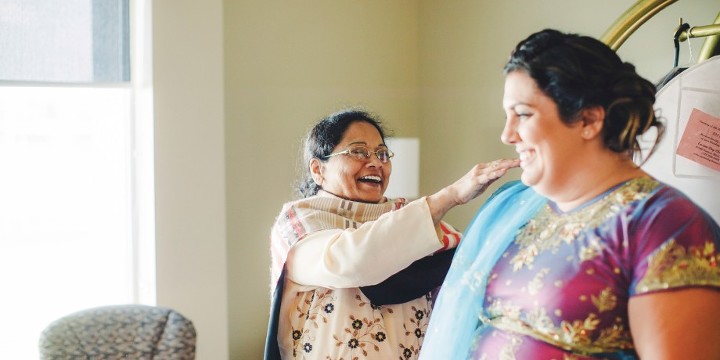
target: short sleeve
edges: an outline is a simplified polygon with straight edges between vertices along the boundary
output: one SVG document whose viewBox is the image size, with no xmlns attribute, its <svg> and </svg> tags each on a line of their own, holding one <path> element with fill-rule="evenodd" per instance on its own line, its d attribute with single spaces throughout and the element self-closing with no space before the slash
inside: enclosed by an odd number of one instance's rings
<svg viewBox="0 0 720 360">
<path fill-rule="evenodd" d="M 720 231 L 717 224 L 709 215 L 681 193 L 671 187 L 664 187 L 636 208 L 632 216 L 632 220 L 630 241 L 635 245 L 632 257 L 632 283 L 630 289 L 631 296 L 684 287 L 720 287 L 720 272 L 717 262 L 719 257 Z"/>
</svg>

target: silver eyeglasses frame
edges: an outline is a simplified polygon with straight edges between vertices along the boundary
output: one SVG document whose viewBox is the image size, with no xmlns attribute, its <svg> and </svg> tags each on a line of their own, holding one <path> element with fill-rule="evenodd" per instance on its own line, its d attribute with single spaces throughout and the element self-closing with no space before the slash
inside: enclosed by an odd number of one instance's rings
<svg viewBox="0 0 720 360">
<path fill-rule="evenodd" d="M 363 161 L 369 161 L 371 154 L 375 154 L 379 161 L 384 164 L 388 163 L 395 154 L 391 150 L 387 148 L 381 148 L 374 151 L 370 151 L 368 147 L 362 146 L 351 146 L 342 151 L 336 152 L 323 157 L 324 160 L 328 159 L 331 157 L 339 155 L 347 155 L 352 158 Z M 386 153 L 387 158 L 385 159 L 378 153 Z M 358 150 L 362 150 L 362 152 L 357 152 Z"/>
</svg>

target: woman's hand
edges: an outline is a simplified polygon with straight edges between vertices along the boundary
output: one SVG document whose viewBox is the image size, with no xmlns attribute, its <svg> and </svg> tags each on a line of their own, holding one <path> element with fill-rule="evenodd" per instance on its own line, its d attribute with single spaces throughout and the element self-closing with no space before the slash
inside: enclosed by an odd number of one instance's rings
<svg viewBox="0 0 720 360">
<path fill-rule="evenodd" d="M 487 188 L 490 185 L 505 174 L 509 169 L 518 167 L 520 163 L 519 159 L 501 159 L 486 163 L 481 163 L 474 166 L 469 172 L 452 184 L 446 187 L 434 194 L 426 197 L 434 223 L 437 224 L 448 211 L 455 206 L 465 204 L 483 193 Z"/>
</svg>

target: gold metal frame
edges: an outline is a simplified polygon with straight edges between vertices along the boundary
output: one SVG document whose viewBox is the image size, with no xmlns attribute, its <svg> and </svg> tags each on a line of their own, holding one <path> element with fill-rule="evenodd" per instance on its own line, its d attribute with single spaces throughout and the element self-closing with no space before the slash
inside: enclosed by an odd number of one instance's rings
<svg viewBox="0 0 720 360">
<path fill-rule="evenodd" d="M 720 11 L 712 25 L 692 27 L 686 31 L 680 34 L 679 40 L 683 41 L 689 38 L 703 37 L 707 37 L 703 44 L 703 45 L 698 56 L 698 62 L 706 60 L 711 57 L 715 50 L 720 39 Z"/>
<path fill-rule="evenodd" d="M 607 30 L 600 40 L 607 44 L 611 49 L 616 50 L 644 23 L 666 7 L 678 0 L 639 0 L 621 15 Z"/>
<path fill-rule="evenodd" d="M 656 14 L 668 6 L 676 2 L 678 0 L 638 0 L 614 22 L 600 39 L 615 51 L 642 25 Z M 692 27 L 680 34 L 678 40 L 683 41 L 687 40 L 688 38 L 707 37 L 705 41 L 698 57 L 698 62 L 708 59 L 713 53 L 720 37 L 720 12 L 712 25 L 700 26 Z"/>
</svg>

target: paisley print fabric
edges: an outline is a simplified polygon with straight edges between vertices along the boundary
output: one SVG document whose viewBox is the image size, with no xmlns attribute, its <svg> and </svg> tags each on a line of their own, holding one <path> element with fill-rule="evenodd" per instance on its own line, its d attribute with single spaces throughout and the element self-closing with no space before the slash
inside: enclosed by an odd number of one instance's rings
<svg viewBox="0 0 720 360">
<path fill-rule="evenodd" d="M 160 360 L 193 360 L 195 355 L 196 331 L 191 321 L 176 311 L 166 308 L 141 305 L 120 305 L 95 308 L 74 313 L 59 319 L 48 325 L 42 333 L 39 344 L 41 360 L 56 360 L 87 359 L 100 360 L 121 359 Z"/>
</svg>

